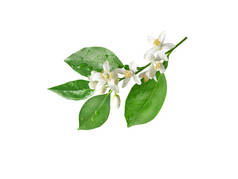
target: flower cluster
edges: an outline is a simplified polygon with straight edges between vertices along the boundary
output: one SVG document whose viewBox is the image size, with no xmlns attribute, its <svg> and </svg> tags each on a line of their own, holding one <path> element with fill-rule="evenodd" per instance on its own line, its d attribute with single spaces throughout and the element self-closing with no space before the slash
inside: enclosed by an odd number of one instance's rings
<svg viewBox="0 0 238 179">
<path fill-rule="evenodd" d="M 149 79 L 153 79 L 157 81 L 156 74 L 157 71 L 160 71 L 160 73 L 165 73 L 165 68 L 163 64 L 166 61 L 168 61 L 168 58 L 165 52 L 173 48 L 175 46 L 171 43 L 165 43 L 165 32 L 162 32 L 157 38 L 149 37 L 148 39 L 152 46 L 144 55 L 144 59 L 149 62 L 149 66 L 142 71 L 138 70 L 134 63 L 130 63 L 129 68 L 125 69 L 126 68 L 118 68 L 111 71 L 109 62 L 107 60 L 103 65 L 103 72 L 91 71 L 89 78 L 89 87 L 94 90 L 99 91 L 99 93 L 103 94 L 109 91 L 113 93 L 113 101 L 115 101 L 117 107 L 121 106 L 120 105 L 119 87 L 118 85 L 121 80 L 122 82 L 122 88 L 126 87 L 126 86 L 132 78 L 134 82 L 140 86 L 142 77 L 146 83 Z"/>
</svg>

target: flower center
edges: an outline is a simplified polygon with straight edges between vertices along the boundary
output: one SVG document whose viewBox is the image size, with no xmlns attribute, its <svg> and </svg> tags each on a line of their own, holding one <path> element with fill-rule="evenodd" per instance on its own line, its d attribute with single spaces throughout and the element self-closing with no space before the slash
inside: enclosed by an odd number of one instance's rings
<svg viewBox="0 0 238 179">
<path fill-rule="evenodd" d="M 161 42 L 157 39 L 155 39 L 153 43 L 155 46 L 160 46 Z"/>
<path fill-rule="evenodd" d="M 131 76 L 131 71 L 127 70 L 125 72 L 125 78 L 130 78 Z"/>
<path fill-rule="evenodd" d="M 113 79 L 114 75 L 114 73 L 112 72 L 110 72 L 109 77 L 109 79 Z"/>
<path fill-rule="evenodd" d="M 105 78 L 108 79 L 110 78 L 110 74 L 106 73 L 108 74 L 105 74 Z"/>
<path fill-rule="evenodd" d="M 143 77 L 145 83 L 146 82 L 150 79 L 146 76 L 146 75 Z"/>
<path fill-rule="evenodd" d="M 161 65 L 160 61 L 159 63 L 156 64 L 155 69 L 158 70 L 160 69 Z"/>
</svg>

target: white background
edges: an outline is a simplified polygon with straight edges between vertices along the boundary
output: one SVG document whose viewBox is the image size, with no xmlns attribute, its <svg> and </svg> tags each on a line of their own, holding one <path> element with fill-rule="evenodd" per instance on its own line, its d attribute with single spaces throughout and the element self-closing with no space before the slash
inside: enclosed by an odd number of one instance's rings
<svg viewBox="0 0 238 179">
<path fill-rule="evenodd" d="M 38 0 L 0 0 L 0 73 L 1 85 L 0 102 L 1 106 L 0 119 L 0 178 L 4 179 L 29 178 L 39 179 L 46 178 L 93 179 L 97 178 L 110 179 L 132 178 L 141 179 L 178 179 L 212 179 L 238 179 L 238 116 L 237 112 L 238 102 L 238 60 L 237 51 L 238 34 L 237 19 L 238 15 L 236 1 L 203 0 L 197 1 L 185 0 L 179 1 L 139 0 L 135 1 L 123 0 L 118 1 L 106 0 L 97 1 L 87 0 L 82 1 L 78 0 Z M 124 101 L 130 88 L 121 91 L 122 105 L 119 110 L 112 108 L 108 121 L 100 128 L 89 131 L 78 131 L 78 113 L 84 101 L 69 101 L 47 90 L 50 87 L 81 78 L 79 74 L 73 71 L 63 60 L 71 54 L 84 47 L 91 46 L 101 46 L 111 49 L 125 64 L 134 61 L 139 65 L 144 65 L 143 54 L 150 47 L 146 40 L 148 35 L 152 33 L 158 34 L 161 30 L 167 30 L 167 42 L 177 43 L 186 35 L 189 39 L 171 54 L 169 69 L 166 72 L 168 87 L 167 97 L 161 111 L 153 121 L 144 125 L 127 128 L 124 116 Z"/>
</svg>

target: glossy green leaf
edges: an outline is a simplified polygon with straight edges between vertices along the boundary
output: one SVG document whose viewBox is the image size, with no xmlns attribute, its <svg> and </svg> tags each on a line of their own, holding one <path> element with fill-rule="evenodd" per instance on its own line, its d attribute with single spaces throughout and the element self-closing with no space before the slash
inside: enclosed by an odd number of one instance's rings
<svg viewBox="0 0 238 179">
<path fill-rule="evenodd" d="M 107 94 L 95 96 L 89 99 L 82 107 L 79 114 L 79 130 L 81 129 L 86 130 L 93 129 L 101 126 L 107 119 L 109 115 L 110 109 L 110 93 Z"/>
<path fill-rule="evenodd" d="M 71 81 L 48 89 L 68 99 L 77 100 L 85 99 L 87 97 L 92 94 L 93 90 L 89 88 L 88 83 L 90 82 L 83 80 L 77 80 L 75 81 Z"/>
<path fill-rule="evenodd" d="M 65 58 L 65 62 L 71 66 L 74 70 L 84 76 L 88 76 L 90 75 L 92 70 L 100 72 L 103 70 L 102 66 L 105 61 L 108 61 L 110 65 L 111 70 L 113 70 L 117 68 L 122 68 L 123 66 L 123 64 L 122 63 L 114 53 L 107 49 L 102 47 L 87 47 L 89 48 L 84 48 L 73 54 L 66 59 Z"/>
<path fill-rule="evenodd" d="M 125 109 L 125 117 L 127 122 L 127 126 L 129 127 L 135 125 L 143 124 L 148 122 L 155 118 L 162 106 L 166 96 L 167 87 L 166 83 L 166 79 L 164 75 L 158 73 L 157 75 L 158 79 L 157 83 L 155 80 L 150 80 L 146 82 L 142 82 L 141 86 L 137 84 L 133 86 L 126 100 Z"/>
</svg>

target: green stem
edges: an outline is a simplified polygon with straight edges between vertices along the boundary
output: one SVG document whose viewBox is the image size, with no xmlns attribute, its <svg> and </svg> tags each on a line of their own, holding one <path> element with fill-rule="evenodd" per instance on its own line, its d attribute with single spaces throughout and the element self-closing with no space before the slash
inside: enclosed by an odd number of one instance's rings
<svg viewBox="0 0 238 179">
<path fill-rule="evenodd" d="M 142 67 L 137 67 L 138 71 L 134 73 L 137 74 L 146 68 L 151 64 L 149 62 L 148 64 Z"/>
<path fill-rule="evenodd" d="M 171 49 L 164 53 L 167 54 L 168 58 L 169 56 L 173 51 L 174 50 L 180 45 L 187 39 L 187 37 L 183 37 L 185 38 L 183 39 L 178 43 Z"/>
<path fill-rule="evenodd" d="M 174 50 L 180 45 L 188 38 L 186 37 L 185 37 L 172 48 L 166 52 L 165 51 L 165 55 L 166 53 L 168 58 L 170 55 L 173 51 Z M 136 68 L 139 70 L 134 73 L 137 74 L 149 66 L 151 63 L 148 63 L 148 64 L 142 67 L 138 67 Z M 120 81 L 122 80 L 126 78 L 124 76 L 123 78 L 119 78 L 119 82 Z"/>
</svg>

